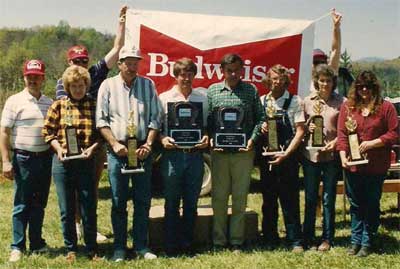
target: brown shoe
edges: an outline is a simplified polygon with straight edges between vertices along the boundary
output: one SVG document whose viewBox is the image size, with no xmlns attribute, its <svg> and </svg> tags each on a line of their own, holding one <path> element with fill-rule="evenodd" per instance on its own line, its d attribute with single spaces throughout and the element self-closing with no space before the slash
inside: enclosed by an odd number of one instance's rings
<svg viewBox="0 0 400 269">
<path fill-rule="evenodd" d="M 325 252 L 325 251 L 329 251 L 331 247 L 330 243 L 328 241 L 324 240 L 318 247 L 318 251 Z"/>
<path fill-rule="evenodd" d="M 76 260 L 76 252 L 72 251 L 69 251 L 66 256 L 66 258 L 67 262 L 72 263 L 74 263 Z"/>
<path fill-rule="evenodd" d="M 291 251 L 292 253 L 299 254 L 304 252 L 304 248 L 301 246 L 294 246 Z"/>
</svg>

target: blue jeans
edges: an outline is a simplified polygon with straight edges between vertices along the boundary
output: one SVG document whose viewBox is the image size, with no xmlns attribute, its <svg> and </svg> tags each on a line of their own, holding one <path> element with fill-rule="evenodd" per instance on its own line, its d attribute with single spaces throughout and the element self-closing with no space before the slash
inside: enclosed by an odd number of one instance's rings
<svg viewBox="0 0 400 269">
<path fill-rule="evenodd" d="M 87 160 L 72 160 L 64 162 L 60 162 L 54 154 L 53 159 L 52 173 L 56 188 L 61 218 L 62 231 L 64 239 L 64 243 L 68 251 L 77 251 L 77 238 L 75 222 L 76 200 L 77 195 L 79 203 L 83 226 L 85 246 L 88 251 L 97 251 L 96 237 L 97 229 L 96 202 L 94 171 L 93 167 L 94 163 L 93 159 Z"/>
<path fill-rule="evenodd" d="M 121 174 L 121 167 L 127 163 L 127 158 L 118 156 L 112 152 L 107 152 L 109 180 L 111 186 L 112 196 L 112 206 L 111 215 L 114 237 L 114 250 L 126 250 L 127 236 L 127 202 L 131 193 L 133 197 L 134 211 L 133 231 L 134 249 L 137 251 L 146 250 L 148 243 L 148 235 L 149 213 L 151 202 L 151 185 L 152 163 L 151 155 L 145 160 L 144 165 L 145 172 L 136 174 Z M 132 182 L 133 192 L 130 192 L 129 187 L 130 179 Z"/>
<path fill-rule="evenodd" d="M 371 247 L 371 241 L 376 234 L 379 226 L 380 218 L 380 200 L 382 193 L 382 188 L 385 177 L 385 175 L 363 175 L 346 171 L 346 193 L 349 199 L 350 204 L 351 224 L 351 243 L 368 247 Z"/>
<path fill-rule="evenodd" d="M 341 168 L 337 160 L 326 162 L 320 162 L 314 163 L 304 158 L 303 163 L 305 196 L 305 211 L 303 229 L 304 238 L 307 243 L 311 243 L 314 241 L 315 233 L 316 207 L 317 207 L 319 186 L 321 178 L 323 183 L 323 194 L 322 198 L 323 204 L 323 226 L 322 240 L 329 241 L 332 245 L 335 231 L 335 212 L 336 190 L 337 181 L 340 175 Z"/>
<path fill-rule="evenodd" d="M 29 224 L 29 232 L 30 250 L 40 249 L 46 245 L 45 241 L 42 237 L 42 229 L 45 211 L 47 203 L 51 178 L 51 153 L 44 156 L 29 156 L 15 153 L 13 157 L 14 179 L 14 205 L 12 214 L 13 232 L 13 241 L 10 248 L 14 249 L 25 250 L 26 246 L 26 239 L 25 230 Z"/>
<path fill-rule="evenodd" d="M 179 151 L 164 151 L 161 162 L 161 171 L 164 181 L 165 211 L 165 245 L 167 249 L 172 249 L 180 247 L 188 247 L 192 244 L 195 221 L 197 216 L 197 204 L 199 195 L 201 188 L 204 171 L 202 152 L 186 153 Z M 182 220 L 180 220 L 179 208 L 181 199 L 183 200 L 183 213 Z"/>
</svg>

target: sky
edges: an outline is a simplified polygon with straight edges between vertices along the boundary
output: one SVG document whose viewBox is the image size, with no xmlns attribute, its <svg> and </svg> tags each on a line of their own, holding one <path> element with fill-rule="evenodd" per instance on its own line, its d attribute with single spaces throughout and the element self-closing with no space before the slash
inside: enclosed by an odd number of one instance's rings
<svg viewBox="0 0 400 269">
<path fill-rule="evenodd" d="M 64 20 L 74 27 L 91 27 L 105 33 L 114 33 L 117 28 L 117 20 L 120 7 L 126 4 L 131 8 L 153 10 L 237 16 L 262 17 L 315 20 L 326 14 L 334 7 L 343 15 L 342 28 L 342 52 L 346 48 L 353 61 L 366 57 L 376 57 L 388 59 L 398 58 L 400 54 L 400 0 L 341 0 L 337 1 L 325 0 L 240 0 L 134 0 L 36 0 L 32 1 L 24 0 L 0 0 L 0 27 L 15 27 L 22 28 L 40 25 L 57 25 L 60 20 Z M 332 23 L 330 17 L 326 17 L 316 22 L 314 47 L 329 51 L 332 38 Z"/>
</svg>

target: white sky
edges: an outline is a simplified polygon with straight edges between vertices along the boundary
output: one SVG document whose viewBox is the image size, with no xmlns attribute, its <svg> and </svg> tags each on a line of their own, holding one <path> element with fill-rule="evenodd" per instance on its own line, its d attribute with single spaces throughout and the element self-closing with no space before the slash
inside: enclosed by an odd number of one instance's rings
<svg viewBox="0 0 400 269">
<path fill-rule="evenodd" d="M 29 27 L 39 25 L 56 25 L 61 20 L 66 20 L 71 26 L 86 27 L 92 27 L 103 32 L 114 33 L 117 26 L 117 18 L 120 7 L 124 4 L 134 8 L 223 15 L 307 19 L 315 19 L 327 13 L 334 7 L 343 14 L 342 31 L 342 51 L 346 48 L 354 60 L 365 57 L 380 57 L 390 59 L 400 57 L 400 0 L 341 0 L 337 1 L 327 0 L 322 1 L 318 0 L 222 0 L 104 0 L 0 0 L 0 27 Z M 315 46 L 329 52 L 332 35 L 332 25 L 330 17 L 316 22 L 316 31 Z"/>
</svg>

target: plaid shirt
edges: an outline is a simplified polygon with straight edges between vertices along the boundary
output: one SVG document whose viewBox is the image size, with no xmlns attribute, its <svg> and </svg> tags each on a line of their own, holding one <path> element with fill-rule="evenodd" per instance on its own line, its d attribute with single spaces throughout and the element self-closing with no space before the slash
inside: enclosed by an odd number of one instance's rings
<svg viewBox="0 0 400 269">
<path fill-rule="evenodd" d="M 257 90 L 253 85 L 240 81 L 235 89 L 227 89 L 224 81 L 213 84 L 209 87 L 208 92 L 209 113 L 208 120 L 209 134 L 214 134 L 215 130 L 215 123 L 217 119 L 214 119 L 213 112 L 220 107 L 239 107 L 243 109 L 244 113 L 243 126 L 243 130 L 249 138 L 256 142 L 261 133 L 261 127 L 262 123 L 265 119 L 265 114 Z"/>
<path fill-rule="evenodd" d="M 77 132 L 78 145 L 82 148 L 86 148 L 94 144 L 99 137 L 98 133 L 95 127 L 95 118 L 96 102 L 89 97 L 85 97 L 77 102 L 71 99 L 61 100 L 55 101 L 49 109 L 42 132 L 46 143 L 50 143 L 51 140 L 56 139 L 58 140 L 62 148 L 66 149 L 66 144 L 65 129 L 67 126 L 65 121 L 67 113 L 67 107 L 70 106 L 70 114 L 72 117 L 72 127 L 76 128 Z"/>
</svg>

